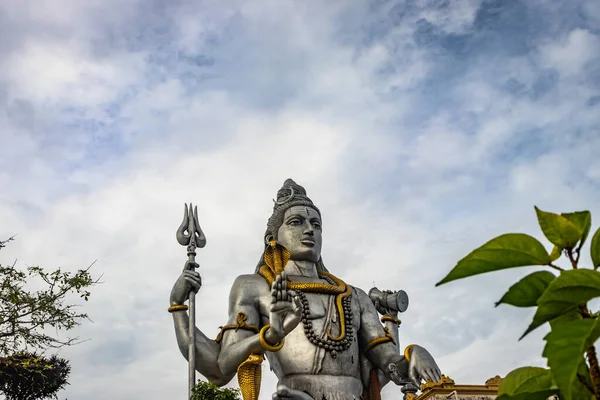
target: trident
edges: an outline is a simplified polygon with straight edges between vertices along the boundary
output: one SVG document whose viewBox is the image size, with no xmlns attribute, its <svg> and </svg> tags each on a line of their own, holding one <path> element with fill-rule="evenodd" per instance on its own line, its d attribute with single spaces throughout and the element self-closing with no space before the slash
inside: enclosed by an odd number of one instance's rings
<svg viewBox="0 0 600 400">
<path fill-rule="evenodd" d="M 184 205 L 184 218 L 176 234 L 177 241 L 182 245 L 187 247 L 187 253 L 189 261 L 195 262 L 196 251 L 196 247 L 203 248 L 206 244 L 206 239 L 198 222 L 197 207 L 193 209 L 191 202 L 188 208 L 187 204 Z M 195 291 L 192 289 L 189 294 L 189 337 L 190 339 L 188 351 L 189 372 L 188 379 L 188 384 L 189 390 L 188 399 L 191 398 L 192 392 L 195 385 L 195 317 Z"/>
</svg>

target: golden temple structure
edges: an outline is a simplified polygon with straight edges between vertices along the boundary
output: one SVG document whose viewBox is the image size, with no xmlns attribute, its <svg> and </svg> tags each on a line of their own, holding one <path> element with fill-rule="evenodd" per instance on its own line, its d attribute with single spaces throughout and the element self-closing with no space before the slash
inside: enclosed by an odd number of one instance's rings
<svg viewBox="0 0 600 400">
<path fill-rule="evenodd" d="M 443 375 L 441 380 L 436 383 L 429 381 L 421 386 L 421 394 L 417 396 L 411 395 L 407 396 L 407 400 L 492 400 L 496 399 L 499 386 L 502 379 L 499 375 L 487 380 L 484 385 L 456 385 L 453 379 L 447 376 Z"/>
</svg>

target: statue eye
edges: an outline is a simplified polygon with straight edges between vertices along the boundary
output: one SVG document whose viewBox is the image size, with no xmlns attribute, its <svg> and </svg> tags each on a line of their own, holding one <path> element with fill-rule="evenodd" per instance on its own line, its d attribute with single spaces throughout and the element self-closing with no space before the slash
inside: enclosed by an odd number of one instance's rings
<svg viewBox="0 0 600 400">
<path fill-rule="evenodd" d="M 321 229 L 321 224 L 317 222 L 314 222 L 313 225 L 316 229 Z"/>
<path fill-rule="evenodd" d="M 296 218 L 291 220 L 287 223 L 290 225 L 300 225 L 301 223 L 302 222 L 298 219 Z"/>
</svg>

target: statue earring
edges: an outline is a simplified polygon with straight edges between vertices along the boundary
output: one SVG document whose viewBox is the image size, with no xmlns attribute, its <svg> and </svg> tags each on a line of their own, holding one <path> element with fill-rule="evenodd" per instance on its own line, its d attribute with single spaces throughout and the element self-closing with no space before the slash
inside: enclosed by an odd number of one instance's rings
<svg viewBox="0 0 600 400">
<path fill-rule="evenodd" d="M 266 245 L 270 245 L 271 242 L 275 240 L 274 239 L 273 235 L 269 234 L 270 235 L 266 235 L 264 240 Z"/>
</svg>

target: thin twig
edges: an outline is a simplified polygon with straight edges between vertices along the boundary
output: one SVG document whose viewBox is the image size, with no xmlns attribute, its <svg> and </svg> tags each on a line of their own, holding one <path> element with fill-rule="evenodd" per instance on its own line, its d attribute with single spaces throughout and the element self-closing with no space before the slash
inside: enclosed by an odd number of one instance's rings
<svg viewBox="0 0 600 400">
<path fill-rule="evenodd" d="M 573 268 L 573 269 L 577 269 L 577 260 L 573 257 L 573 253 L 572 249 L 567 249 L 566 251 L 569 259 Z"/>
<path fill-rule="evenodd" d="M 587 381 L 586 381 L 585 377 L 578 373 L 577 376 L 578 379 L 594 396 L 595 392 L 592 386 L 591 387 Z"/>
<path fill-rule="evenodd" d="M 550 266 L 550 267 L 559 271 L 564 271 L 564 269 L 560 267 L 553 264 L 554 263 L 549 263 L 548 266 Z"/>
</svg>

